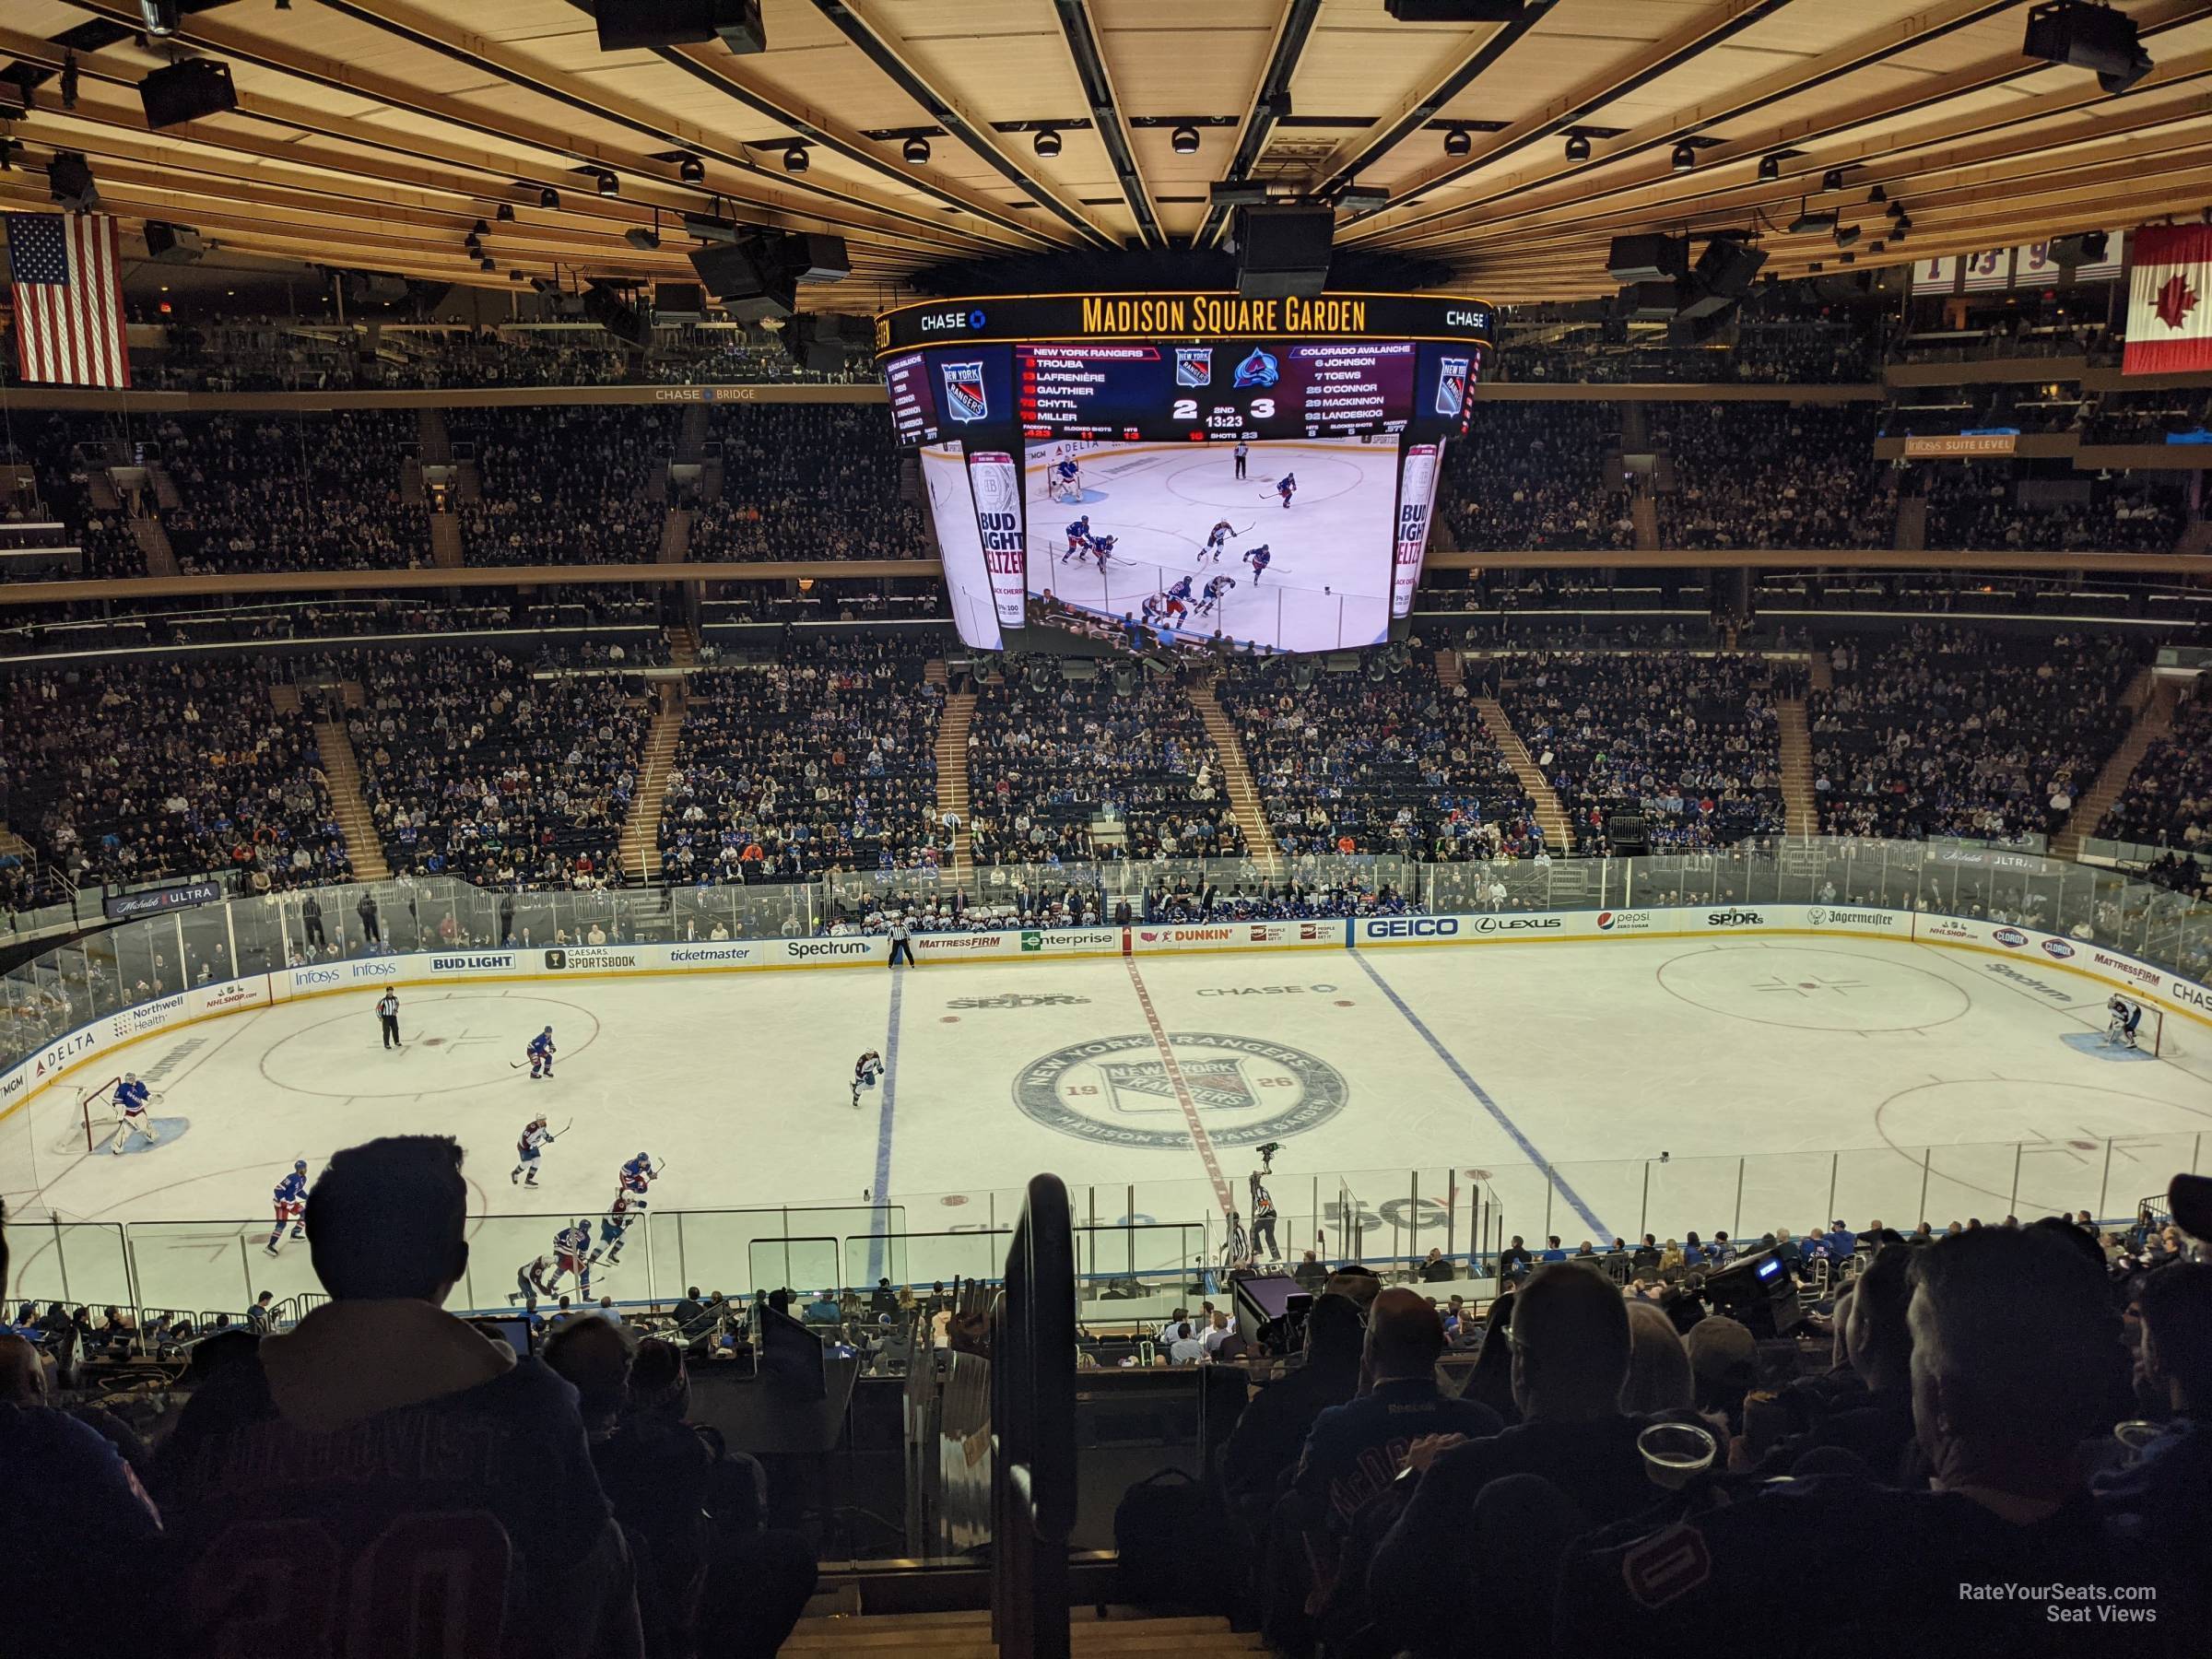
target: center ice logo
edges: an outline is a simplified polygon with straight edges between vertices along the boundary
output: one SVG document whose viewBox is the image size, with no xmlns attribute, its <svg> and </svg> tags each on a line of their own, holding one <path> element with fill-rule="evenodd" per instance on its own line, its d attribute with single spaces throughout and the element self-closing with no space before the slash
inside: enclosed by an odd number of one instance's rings
<svg viewBox="0 0 2212 1659">
<path fill-rule="evenodd" d="M 1217 1147 L 1252 1146 L 1314 1128 L 1335 1117 L 1348 1101 L 1348 1084 L 1336 1069 L 1308 1053 L 1266 1040 L 1214 1032 L 1174 1032 L 1166 1039 L 1175 1062 L 1171 1072 L 1148 1032 L 1104 1037 L 1053 1051 L 1030 1063 L 1016 1076 L 1014 1103 L 1030 1119 L 1073 1137 L 1112 1146 L 1180 1150 L 1192 1145 L 1183 1118 L 1185 1092 L 1207 1136 Z"/>
</svg>

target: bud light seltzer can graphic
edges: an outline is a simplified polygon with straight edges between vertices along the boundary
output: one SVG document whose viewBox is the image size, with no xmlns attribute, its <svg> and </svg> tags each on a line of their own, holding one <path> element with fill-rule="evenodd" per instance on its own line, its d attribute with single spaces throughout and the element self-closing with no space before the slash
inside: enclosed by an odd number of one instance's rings
<svg viewBox="0 0 2212 1659">
<path fill-rule="evenodd" d="M 1407 445 L 1403 465 L 1396 530 L 1391 615 L 1395 619 L 1409 616 L 1429 536 L 1441 444 L 1418 443 Z"/>
<path fill-rule="evenodd" d="M 1013 455 L 1001 452 L 978 452 L 968 456 L 978 528 L 1000 626 L 1020 628 L 1025 620 L 1025 544 L 1019 469 Z"/>
<path fill-rule="evenodd" d="M 1434 406 L 1436 414 L 1455 418 L 1462 414 L 1465 407 L 1470 359 L 1466 357 L 1443 357 L 1441 360 Z"/>
<path fill-rule="evenodd" d="M 946 362 L 941 367 L 947 415 L 954 422 L 970 423 L 985 420 L 989 415 L 982 361 Z"/>
</svg>

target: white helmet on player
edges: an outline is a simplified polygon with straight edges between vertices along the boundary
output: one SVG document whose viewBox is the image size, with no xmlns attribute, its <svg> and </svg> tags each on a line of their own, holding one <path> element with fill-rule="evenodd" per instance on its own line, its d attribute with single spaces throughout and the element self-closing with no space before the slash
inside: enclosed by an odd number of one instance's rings
<svg viewBox="0 0 2212 1659">
<path fill-rule="evenodd" d="M 124 1081 L 127 1083 L 138 1081 L 137 1080 L 135 1072 L 125 1072 Z"/>
<path fill-rule="evenodd" d="M 2114 994 L 2108 1000 L 2108 1008 L 2115 1012 L 2124 1011 L 2128 1006 L 2124 999 L 2118 994 Z"/>
</svg>

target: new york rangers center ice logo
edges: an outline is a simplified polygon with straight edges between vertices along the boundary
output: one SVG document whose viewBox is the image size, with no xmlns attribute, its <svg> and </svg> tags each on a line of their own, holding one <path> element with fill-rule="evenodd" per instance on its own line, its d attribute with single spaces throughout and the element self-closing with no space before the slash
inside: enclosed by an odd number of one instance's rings
<svg viewBox="0 0 2212 1659">
<path fill-rule="evenodd" d="M 941 365 L 947 415 L 955 422 L 971 423 L 988 419 L 989 410 L 982 360 L 962 362 L 948 362 Z"/>
<path fill-rule="evenodd" d="M 1035 1122 L 1077 1138 L 1106 1145 L 1173 1150 L 1191 1147 L 1182 1099 L 1186 1091 L 1208 1138 L 1218 1146 L 1251 1146 L 1307 1131 L 1333 1119 L 1348 1101 L 1348 1084 L 1333 1066 L 1308 1053 L 1269 1041 L 1215 1032 L 1170 1032 L 1167 1044 L 1176 1062 L 1172 1076 L 1149 1033 L 1102 1037 L 1052 1052 L 1025 1066 L 1016 1077 L 1012 1094 L 1018 1109 Z"/>
</svg>

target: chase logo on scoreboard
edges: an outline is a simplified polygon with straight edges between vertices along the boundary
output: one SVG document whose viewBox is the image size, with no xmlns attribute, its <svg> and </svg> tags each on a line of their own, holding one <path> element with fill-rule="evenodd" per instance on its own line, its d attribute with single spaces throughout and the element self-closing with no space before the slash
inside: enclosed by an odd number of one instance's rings
<svg viewBox="0 0 2212 1659">
<path fill-rule="evenodd" d="M 1171 1069 L 1149 1033 L 1102 1037 L 1052 1052 L 1022 1068 L 1012 1086 L 1016 1106 L 1031 1120 L 1071 1136 L 1109 1146 L 1187 1150 L 1193 1141 L 1184 1113 L 1186 1097 L 1208 1139 L 1218 1146 L 1250 1146 L 1316 1127 L 1335 1116 L 1348 1101 L 1348 1085 L 1336 1069 L 1308 1053 L 1269 1041 L 1216 1032 L 1172 1032 L 1166 1037 Z"/>
<path fill-rule="evenodd" d="M 1175 348 L 1175 382 L 1178 386 L 1195 388 L 1210 384 L 1212 370 L 1212 347 L 1182 347 Z"/>
<path fill-rule="evenodd" d="M 989 412 L 982 361 L 949 362 L 941 365 L 947 415 L 956 422 L 970 423 L 988 419 Z"/>
</svg>

